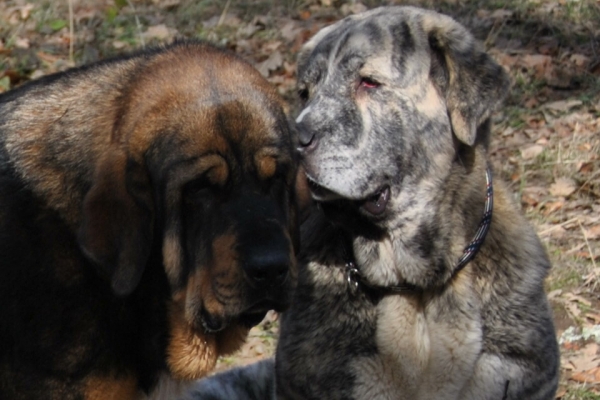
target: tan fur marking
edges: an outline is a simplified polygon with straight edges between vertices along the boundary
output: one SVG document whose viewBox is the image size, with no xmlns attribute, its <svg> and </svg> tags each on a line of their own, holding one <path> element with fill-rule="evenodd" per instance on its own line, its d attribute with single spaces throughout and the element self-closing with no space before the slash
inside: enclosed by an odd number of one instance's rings
<svg viewBox="0 0 600 400">
<path fill-rule="evenodd" d="M 207 174 L 208 179 L 210 180 L 212 184 L 220 186 L 224 186 L 226 184 L 229 174 L 228 168 L 226 162 L 221 162 L 216 165 L 209 170 Z"/>
<path fill-rule="evenodd" d="M 212 244 L 214 260 L 213 271 L 214 274 L 224 274 L 225 276 L 220 277 L 222 283 L 225 278 L 227 283 L 236 287 L 235 282 L 242 279 L 240 268 L 238 264 L 237 253 L 236 249 L 237 243 L 237 238 L 235 234 L 226 234 L 218 237 L 214 240 Z"/>
<path fill-rule="evenodd" d="M 222 304 L 217 301 L 211 287 L 211 276 L 207 269 L 203 270 L 190 276 L 186 291 L 176 294 L 170 310 L 170 340 L 167 351 L 167 359 L 170 370 L 176 379 L 183 380 L 194 380 L 203 377 L 213 369 L 219 356 L 232 353 L 238 350 L 244 342 L 249 330 L 243 326 L 233 323 L 217 335 L 204 333 L 201 327 L 194 327 L 193 322 L 196 314 L 202 305 L 210 313 L 219 315 L 224 313 Z M 230 250 L 231 241 L 236 239 L 231 234 L 217 239 L 216 243 Z M 232 250 L 219 254 L 228 255 Z"/>
<path fill-rule="evenodd" d="M 271 178 L 275 174 L 276 170 L 276 166 L 277 166 L 275 158 L 270 156 L 266 156 L 259 159 L 257 165 L 257 171 L 260 179 L 266 179 Z"/>
<path fill-rule="evenodd" d="M 243 284 L 240 272 L 237 267 L 236 253 L 235 250 L 236 236 L 227 234 L 216 238 L 212 243 L 214 257 L 215 257 L 212 264 L 199 267 L 199 270 L 189 276 L 187 286 L 187 297 L 185 301 L 185 314 L 189 321 L 193 321 L 194 317 L 198 311 L 199 307 L 203 306 L 209 313 L 221 315 L 225 313 L 224 306 L 216 299 L 213 287 L 214 280 L 217 279 L 219 284 L 219 295 L 230 298 L 228 301 L 228 306 L 235 307 L 242 302 L 238 299 L 241 294 L 235 292 Z"/>
<path fill-rule="evenodd" d="M 175 283 L 179 278 L 179 273 L 181 269 L 181 258 L 182 250 L 178 235 L 174 232 L 170 231 L 165 235 L 165 239 L 163 243 L 163 257 L 165 268 L 168 278 L 171 283 Z"/>
<path fill-rule="evenodd" d="M 424 96 L 420 100 L 417 105 L 418 106 L 418 110 L 426 116 L 432 118 L 438 118 L 445 110 L 445 105 L 443 100 L 431 82 L 428 82 L 425 90 L 426 92 Z"/>
<path fill-rule="evenodd" d="M 169 368 L 175 377 L 181 380 L 194 380 L 206 375 L 214 366 L 219 355 L 232 353 L 241 347 L 249 330 L 234 323 L 221 332 L 215 335 L 202 332 L 202 327 L 194 327 L 194 321 L 201 307 L 211 314 L 222 315 L 226 313 L 222 305 L 216 298 L 212 286 L 213 280 L 218 275 L 222 285 L 237 287 L 237 281 L 242 279 L 237 272 L 237 262 L 235 254 L 236 235 L 228 234 L 217 237 L 213 242 L 214 265 L 204 266 L 194 273 L 190 275 L 186 289 L 176 294 L 170 310 L 170 340 L 167 351 L 167 356 Z M 227 296 L 235 296 L 236 293 L 221 293 Z M 221 292 L 225 290 L 222 286 Z"/>
<path fill-rule="evenodd" d="M 171 372 L 176 379 L 183 380 L 192 380 L 201 378 L 210 372 L 215 366 L 218 355 L 216 339 L 214 335 L 206 334 L 197 331 L 185 320 L 183 307 L 180 300 L 172 303 L 170 311 L 170 341 L 167 348 L 167 363 Z"/>
<path fill-rule="evenodd" d="M 141 394 L 137 387 L 137 380 L 133 377 L 129 377 L 121 379 L 110 377 L 104 377 L 92 376 L 86 380 L 85 384 L 84 395 L 85 400 L 132 400 L 140 398 Z"/>
</svg>

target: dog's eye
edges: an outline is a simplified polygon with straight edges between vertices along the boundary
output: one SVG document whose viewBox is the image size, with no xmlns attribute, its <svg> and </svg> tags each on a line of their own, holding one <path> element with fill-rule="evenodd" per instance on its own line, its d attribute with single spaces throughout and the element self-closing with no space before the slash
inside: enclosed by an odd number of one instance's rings
<svg viewBox="0 0 600 400">
<path fill-rule="evenodd" d="M 370 77 L 361 77 L 360 79 L 359 86 L 368 89 L 373 89 L 378 87 L 382 85 L 377 81 Z"/>
<path fill-rule="evenodd" d="M 185 200 L 190 201 L 194 201 L 212 192 L 212 185 L 210 181 L 206 176 L 203 176 L 199 178 L 186 183 L 183 187 L 183 196 Z"/>
</svg>

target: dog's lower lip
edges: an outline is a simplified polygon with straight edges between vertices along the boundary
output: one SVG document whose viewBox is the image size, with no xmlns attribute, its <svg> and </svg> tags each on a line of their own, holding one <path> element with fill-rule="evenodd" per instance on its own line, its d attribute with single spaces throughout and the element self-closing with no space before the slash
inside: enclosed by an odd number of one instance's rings
<svg viewBox="0 0 600 400">
<path fill-rule="evenodd" d="M 313 178 L 307 173 L 306 175 L 309 188 L 312 196 L 315 201 L 329 201 L 339 199 L 342 197 L 334 192 L 322 186 Z"/>
<path fill-rule="evenodd" d="M 202 327 L 206 333 L 215 333 L 220 331 L 224 329 L 227 325 L 221 318 L 210 315 L 203 307 L 200 314 L 200 320 Z"/>
<path fill-rule="evenodd" d="M 377 216 L 382 214 L 385 210 L 389 201 L 390 195 L 390 187 L 386 185 L 382 189 L 378 190 L 375 194 L 366 199 L 360 207 L 370 214 Z"/>
</svg>

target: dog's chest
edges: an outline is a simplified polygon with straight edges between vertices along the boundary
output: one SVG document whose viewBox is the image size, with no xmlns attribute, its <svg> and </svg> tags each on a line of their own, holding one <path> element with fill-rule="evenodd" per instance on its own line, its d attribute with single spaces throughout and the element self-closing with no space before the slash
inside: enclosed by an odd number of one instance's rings
<svg viewBox="0 0 600 400">
<path fill-rule="evenodd" d="M 177 381 L 164 372 L 159 378 L 159 380 L 155 388 L 147 396 L 143 396 L 138 400 L 167 400 L 179 398 L 182 394 L 186 392 L 192 384 L 191 382 L 181 382 Z"/>
<path fill-rule="evenodd" d="M 377 353 L 372 356 L 353 360 L 351 367 L 356 377 L 353 394 L 356 399 L 399 400 L 454 399 L 459 398 L 474 370 L 481 351 L 482 337 L 481 325 L 477 310 L 470 310 L 467 301 L 463 304 L 451 303 L 446 299 L 435 298 L 432 303 L 424 306 L 420 298 L 412 295 L 402 296 L 386 296 L 378 305 L 376 328 L 374 333 Z"/>
<path fill-rule="evenodd" d="M 312 264 L 300 272 L 299 283 L 291 308 L 283 314 L 280 337 L 277 353 L 277 377 L 278 399 L 351 399 L 354 385 L 353 371 L 349 368 L 355 359 L 374 356 L 377 352 L 375 341 L 376 306 L 370 298 L 362 293 L 354 295 L 350 292 L 347 279 L 343 267 L 327 267 L 317 264 Z"/>
</svg>

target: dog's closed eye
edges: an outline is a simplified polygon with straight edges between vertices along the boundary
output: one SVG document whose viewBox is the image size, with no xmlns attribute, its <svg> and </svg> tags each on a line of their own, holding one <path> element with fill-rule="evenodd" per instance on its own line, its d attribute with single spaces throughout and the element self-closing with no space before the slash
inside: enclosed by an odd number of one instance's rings
<svg viewBox="0 0 600 400">
<path fill-rule="evenodd" d="M 382 84 L 371 77 L 360 77 L 359 84 L 359 88 L 372 89 L 378 88 Z"/>
</svg>

